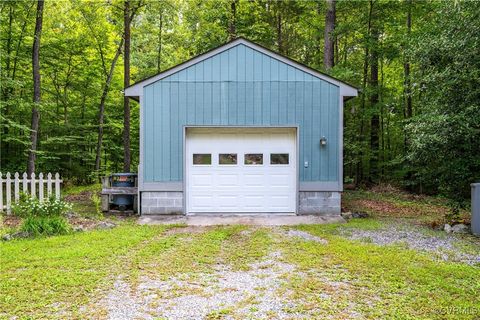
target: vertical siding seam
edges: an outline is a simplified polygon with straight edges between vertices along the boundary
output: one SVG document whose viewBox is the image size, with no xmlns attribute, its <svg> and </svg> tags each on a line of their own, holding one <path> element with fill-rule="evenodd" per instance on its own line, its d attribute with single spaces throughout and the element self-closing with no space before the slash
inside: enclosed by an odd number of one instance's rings
<svg viewBox="0 0 480 320">
<path fill-rule="evenodd" d="M 157 137 L 156 132 L 158 129 L 155 124 L 157 116 L 159 115 L 157 115 L 159 111 L 156 107 L 158 98 L 156 95 L 157 90 L 156 88 L 160 85 L 158 84 L 157 84 L 152 87 L 153 93 L 153 100 L 152 98 L 153 103 L 152 107 L 153 109 L 152 126 L 154 138 Z M 156 177 L 158 169 L 157 170 L 159 158 L 158 160 L 157 157 L 157 152 L 158 146 L 155 145 L 153 149 L 153 160 L 154 162 L 152 166 L 153 166 L 154 172 L 153 170 L 152 181 L 156 181 L 157 177 Z"/>
<path fill-rule="evenodd" d="M 241 110 L 243 113 L 243 123 L 241 124 L 246 124 L 247 122 L 247 83 L 250 79 L 247 78 L 247 47 L 244 46 L 245 57 L 244 70 L 245 77 L 243 87 L 243 103 L 242 110 Z"/>
<path fill-rule="evenodd" d="M 175 170 L 175 166 L 172 165 L 172 155 L 174 155 L 174 147 L 176 143 L 176 139 L 175 124 L 176 123 L 175 118 L 174 107 L 173 105 L 174 99 L 172 99 L 172 87 L 174 83 L 175 82 L 168 81 L 169 85 L 168 96 L 169 94 L 169 121 L 170 125 L 169 132 L 170 132 L 169 151 L 168 164 L 169 168 L 170 180 L 168 181 L 173 181 L 176 173 Z"/>
<path fill-rule="evenodd" d="M 260 123 L 262 124 L 264 123 L 263 114 L 264 103 L 263 90 L 263 78 L 264 80 L 263 73 L 264 70 L 263 66 L 264 60 L 262 55 L 259 56 L 260 60 L 261 69 L 260 76 Z"/>
<path fill-rule="evenodd" d="M 147 164 L 145 153 L 146 155 L 146 138 L 147 138 L 146 134 L 146 130 L 147 126 L 146 119 L 147 119 L 146 114 L 147 99 L 148 99 L 146 87 L 144 87 L 143 90 L 144 97 L 143 101 L 143 105 L 139 106 L 141 107 L 141 111 L 143 114 L 143 126 L 140 126 L 141 130 L 142 130 L 143 138 L 142 145 L 143 143 L 143 159 L 139 159 L 140 163 L 142 163 L 142 176 L 143 174 L 142 180 L 144 181 L 148 180 L 146 178 L 147 169 L 146 171 L 146 162 Z"/>
<path fill-rule="evenodd" d="M 331 87 L 332 86 L 328 85 L 327 89 L 327 93 L 328 99 L 327 97 L 328 104 L 326 110 L 327 108 L 327 119 L 331 119 L 332 115 L 331 104 Z M 327 148 L 328 155 L 326 158 L 326 167 L 330 169 L 330 160 L 332 156 L 332 152 L 328 152 L 329 151 L 333 151 L 332 149 L 333 145 L 332 143 L 328 143 L 328 138 L 327 141 Z M 331 135 L 331 139 L 333 143 L 333 135 L 330 130 L 330 122 L 332 121 L 327 121 L 326 124 L 326 131 L 328 135 Z M 328 174 L 326 178 L 326 181 L 330 179 L 331 174 L 330 170 L 328 170 Z"/>
<path fill-rule="evenodd" d="M 178 131 L 180 131 L 182 127 L 182 123 L 181 119 L 182 115 L 180 113 L 180 102 L 179 100 L 180 84 L 177 84 L 177 96 L 176 94 L 177 108 L 176 112 L 177 114 L 177 144 L 179 141 L 179 147 L 178 145 L 179 153 L 179 158 L 182 159 L 182 163 L 183 161 L 183 139 L 179 139 L 180 135 Z M 176 170 L 176 174 L 177 180 L 182 180 L 182 175 L 180 170 L 181 166 L 177 166 Z"/>
<path fill-rule="evenodd" d="M 311 106 L 307 106 L 305 100 L 305 87 L 303 86 L 303 90 L 301 91 L 302 97 L 303 110 L 304 126 L 304 132 L 303 151 L 304 157 L 306 157 L 309 164 L 307 168 L 304 169 L 304 181 L 311 181 L 312 179 L 311 175 L 312 168 L 315 164 L 313 160 L 312 147 L 312 137 L 315 124 L 315 120 L 313 116 L 313 109 Z M 304 74 L 304 79 L 303 84 L 307 81 Z M 308 129 L 310 132 L 306 133 Z"/>
<path fill-rule="evenodd" d="M 324 129 L 322 126 L 323 121 L 322 116 L 323 118 L 322 112 L 323 114 L 323 99 L 324 99 L 322 91 L 322 82 L 318 82 L 318 92 L 319 102 L 318 109 L 319 107 L 318 118 L 318 122 L 319 128 L 318 133 L 319 131 L 319 137 L 317 137 L 317 140 L 319 152 L 318 174 L 318 175 L 316 179 L 318 181 L 323 181 L 322 175 L 324 174 L 322 169 L 326 166 L 322 166 L 322 162 L 325 158 L 324 151 L 320 145 L 319 141 L 320 137 L 324 135 L 325 134 Z"/>
<path fill-rule="evenodd" d="M 202 83 L 201 87 L 202 97 L 202 123 L 205 124 L 206 124 L 205 113 L 206 108 L 205 103 L 205 63 L 202 63 Z"/>
<path fill-rule="evenodd" d="M 321 172 L 321 148 L 318 143 L 319 139 L 318 135 L 314 137 L 312 135 L 312 150 L 316 150 L 315 149 L 317 145 L 320 150 L 319 149 L 318 163 L 316 164 L 315 177 L 313 173 L 312 174 L 311 181 L 318 180 L 316 181 L 320 180 Z M 315 89 L 314 84 L 315 83 L 311 82 L 311 93 L 310 91 L 311 99 L 311 106 L 312 114 L 315 107 L 315 103 L 314 105 L 315 98 L 314 93 Z M 321 107 L 318 112 L 321 116 Z M 316 123 L 317 127 L 321 123 Z M 316 131 L 320 132 L 320 129 Z"/>
<path fill-rule="evenodd" d="M 212 82 L 210 88 L 210 103 L 211 101 L 210 116 L 211 121 L 212 125 L 214 122 L 213 120 L 214 118 L 213 113 L 214 115 L 214 110 L 213 93 L 213 89 L 214 85 L 213 78 L 213 71 L 212 74 Z"/>
</svg>

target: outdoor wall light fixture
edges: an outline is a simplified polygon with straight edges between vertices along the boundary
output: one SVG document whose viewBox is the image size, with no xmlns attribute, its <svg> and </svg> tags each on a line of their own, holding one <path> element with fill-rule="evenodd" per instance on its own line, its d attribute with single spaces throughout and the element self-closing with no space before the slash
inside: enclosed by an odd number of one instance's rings
<svg viewBox="0 0 480 320">
<path fill-rule="evenodd" d="M 326 146 L 327 142 L 327 141 L 326 137 L 322 136 L 324 137 L 321 137 L 320 141 L 320 145 L 323 147 L 324 146 Z"/>
</svg>

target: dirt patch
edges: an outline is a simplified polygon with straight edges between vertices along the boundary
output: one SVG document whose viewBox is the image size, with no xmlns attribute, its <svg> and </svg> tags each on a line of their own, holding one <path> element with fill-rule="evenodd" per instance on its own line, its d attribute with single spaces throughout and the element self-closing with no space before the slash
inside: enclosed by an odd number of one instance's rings
<svg viewBox="0 0 480 320">
<path fill-rule="evenodd" d="M 90 202 L 93 195 L 96 194 L 100 197 L 100 193 L 99 192 L 91 191 L 84 191 L 76 194 L 71 194 L 64 197 L 64 200 L 68 202 Z"/>
<path fill-rule="evenodd" d="M 10 215 L 7 215 L 3 216 L 3 219 L 0 219 L 0 226 L 2 226 L 8 228 L 18 228 L 21 223 L 21 218 L 14 216 Z"/>
<path fill-rule="evenodd" d="M 414 212 L 411 208 L 401 207 L 389 202 L 376 200 L 354 200 L 354 204 L 367 209 L 378 215 L 383 216 L 381 215 L 388 216 L 405 216 L 414 214 Z"/>
<path fill-rule="evenodd" d="M 96 228 L 100 221 L 93 219 L 89 219 L 81 217 L 71 217 L 73 218 L 68 218 L 69 223 L 71 224 L 73 228 L 77 227 L 81 227 L 84 231 L 94 229 Z"/>
<path fill-rule="evenodd" d="M 74 214 L 66 217 L 73 230 L 80 231 L 86 231 L 96 229 L 102 224 L 109 223 L 116 225 L 118 224 L 118 220 L 125 220 L 129 217 L 115 217 L 115 219 L 110 219 L 106 218 L 101 220 L 100 217 L 93 218 L 85 217 L 78 215 Z M 23 219 L 19 217 L 11 215 L 4 215 L 0 221 L 0 227 L 6 228 L 14 230 L 19 230 L 22 223 Z"/>
<path fill-rule="evenodd" d="M 435 216 L 439 217 L 445 215 L 448 211 L 448 209 L 432 205 L 425 206 L 413 205 L 406 205 L 396 204 L 392 202 L 379 200 L 364 199 L 362 200 L 352 200 L 349 205 L 349 206 L 358 210 L 363 210 L 371 212 L 377 216 L 384 217 L 396 217 L 403 218 L 410 217 L 431 216 Z"/>
<path fill-rule="evenodd" d="M 386 193 L 399 194 L 403 194 L 404 192 L 398 188 L 390 184 L 379 184 L 371 187 L 369 190 L 370 191 L 377 193 Z"/>
<path fill-rule="evenodd" d="M 426 195 L 411 193 L 408 192 L 390 184 L 379 184 L 373 186 L 368 189 L 368 191 L 379 194 L 382 194 L 386 196 L 391 196 L 405 200 L 411 200 L 416 201 L 423 200 L 428 198 L 428 196 Z"/>
</svg>

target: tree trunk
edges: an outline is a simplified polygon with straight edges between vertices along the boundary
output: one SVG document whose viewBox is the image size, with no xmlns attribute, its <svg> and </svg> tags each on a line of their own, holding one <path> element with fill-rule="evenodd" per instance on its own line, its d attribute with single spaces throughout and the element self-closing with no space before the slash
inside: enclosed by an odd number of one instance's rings
<svg viewBox="0 0 480 320">
<path fill-rule="evenodd" d="M 277 17 L 277 36 L 278 52 L 282 54 L 284 53 L 282 31 L 282 19 L 281 14 L 282 13 L 278 12 Z"/>
<path fill-rule="evenodd" d="M 130 84 L 130 0 L 126 0 L 124 3 L 124 88 L 128 87 Z M 129 97 L 124 96 L 124 128 L 123 135 L 124 153 L 124 157 L 123 172 L 130 172 L 131 161 L 130 138 L 130 110 Z"/>
<path fill-rule="evenodd" d="M 324 66 L 326 70 L 331 69 L 334 65 L 334 50 L 335 38 L 334 34 L 336 18 L 336 0 L 326 0 L 327 4 L 327 9 L 325 19 L 324 52 Z"/>
<path fill-rule="evenodd" d="M 404 66 L 403 64 L 404 72 L 404 86 L 403 90 L 404 102 L 404 119 L 406 120 L 411 118 L 413 114 L 412 100 L 411 91 L 410 64 L 409 57 L 404 53 Z M 406 0 L 407 6 L 408 6 L 407 11 L 406 25 L 407 29 L 407 37 L 409 40 L 411 33 L 411 16 L 412 0 Z M 406 130 L 404 128 L 404 149 L 406 153 L 408 146 L 408 135 Z"/>
<path fill-rule="evenodd" d="M 378 107 L 379 97 L 378 75 L 379 71 L 378 67 L 379 51 L 378 45 L 379 37 L 379 32 L 376 26 L 371 28 L 371 40 L 370 77 L 369 83 L 371 92 L 370 97 L 370 106 L 372 109 L 370 137 L 370 145 L 371 149 L 370 162 L 370 176 L 369 178 L 370 182 L 377 182 L 378 180 L 379 140 L 380 123 Z"/>
<path fill-rule="evenodd" d="M 404 102 L 404 119 L 406 120 L 410 119 L 413 115 L 412 96 L 411 84 L 410 69 L 410 61 L 408 55 L 404 53 L 404 86 L 403 90 Z M 407 41 L 410 40 L 411 32 L 412 21 L 411 17 L 412 5 L 412 0 L 406 0 L 407 8 L 406 26 L 407 28 Z M 405 123 L 404 128 L 404 151 L 405 155 L 408 151 L 409 141 L 409 137 Z M 411 181 L 413 173 L 409 169 L 406 174 L 404 179 L 407 181 Z M 406 47 L 407 43 L 406 42 L 404 50 L 406 51 Z"/>
<path fill-rule="evenodd" d="M 27 172 L 30 176 L 35 170 L 35 164 L 37 147 L 40 116 L 38 106 L 41 100 L 41 88 L 40 67 L 39 63 L 40 45 L 41 34 L 42 30 L 44 0 L 37 0 L 37 6 L 36 23 L 35 28 L 34 39 L 32 51 L 33 81 L 34 91 L 32 112 L 31 125 L 31 147 L 28 154 Z"/>
<path fill-rule="evenodd" d="M 162 45 L 162 41 L 163 21 L 163 8 L 160 9 L 159 22 L 159 29 L 158 42 L 157 61 L 157 72 L 160 73 L 161 69 L 161 63 Z"/>
<path fill-rule="evenodd" d="M 11 58 L 12 50 L 11 46 L 12 42 L 12 35 L 13 9 L 13 3 L 9 3 L 9 8 L 8 31 L 6 48 L 7 50 L 5 61 L 6 59 L 6 69 L 5 71 L 7 78 L 11 79 L 10 74 Z M 1 166 L 1 153 L 2 149 L 8 157 L 10 145 L 9 144 L 8 139 L 0 139 L 0 168 Z M 2 101 L 8 102 L 9 99 L 12 85 L 10 84 L 2 88 Z M 3 113 L 4 118 L 8 117 L 10 107 L 9 103 L 5 103 Z M 8 126 L 3 126 L 3 134 L 6 138 L 9 134 L 9 130 Z"/>
<path fill-rule="evenodd" d="M 405 87 L 406 109 L 406 118 L 408 118 L 412 117 L 413 113 L 412 104 L 411 89 L 410 68 L 410 62 L 408 57 L 405 57 L 404 71 L 405 81 Z M 407 24 L 407 35 L 410 39 L 412 23 L 411 16 L 412 4 L 412 0 L 407 0 L 408 4 L 407 19 L 406 26 Z"/>
<path fill-rule="evenodd" d="M 363 71 L 362 86 L 362 90 L 361 94 L 362 98 L 359 113 L 361 115 L 360 120 L 360 127 L 359 134 L 357 140 L 360 146 L 360 150 L 358 154 L 358 159 L 356 167 L 356 179 L 355 184 L 358 186 L 364 179 L 363 157 L 364 155 L 363 151 L 364 131 L 365 124 L 364 117 L 365 110 L 366 104 L 366 89 L 367 85 L 369 64 L 370 54 L 369 45 L 370 45 L 369 41 L 365 41 L 364 58 Z M 371 32 L 372 17 L 373 11 L 373 7 L 370 5 L 368 17 L 367 32 L 365 39 L 368 40 L 370 36 Z"/>
<path fill-rule="evenodd" d="M 98 131 L 98 137 L 96 151 L 95 169 L 97 172 L 100 168 L 101 158 L 101 152 L 103 140 L 103 130 L 104 120 L 105 102 L 107 97 L 116 63 L 121 53 L 123 45 L 123 38 L 122 38 L 111 64 L 110 69 L 105 82 L 103 90 L 99 107 L 98 126 L 99 124 Z"/>
<path fill-rule="evenodd" d="M 5 72 L 6 72 L 8 78 L 10 77 L 10 73 L 11 57 L 12 50 L 11 46 L 12 40 L 12 33 L 13 11 L 13 7 L 14 3 L 10 3 L 9 6 L 9 11 L 8 28 L 6 46 L 7 53 L 5 58 L 6 64 L 6 68 Z M 2 88 L 3 100 L 4 101 L 6 101 L 8 97 L 9 86 L 6 86 L 6 88 Z"/>
<path fill-rule="evenodd" d="M 231 11 L 230 13 L 231 15 L 229 23 L 229 31 L 228 29 L 229 37 L 230 42 L 236 38 L 236 8 L 237 0 L 231 0 Z"/>
<path fill-rule="evenodd" d="M 314 55 L 315 63 L 319 65 L 323 64 L 323 61 L 320 53 L 322 52 L 322 45 L 321 41 L 322 37 L 322 31 L 323 30 L 319 29 L 314 34 L 315 39 L 314 52 L 310 52 L 310 50 L 307 50 L 307 55 L 312 54 Z M 315 11 L 316 15 L 321 16 L 323 12 L 323 7 L 320 1 L 317 1 Z M 308 65 L 308 60 L 305 60 L 306 64 Z"/>
<path fill-rule="evenodd" d="M 24 36 L 25 38 L 26 29 L 28 24 L 28 20 L 30 16 L 31 10 L 33 8 L 34 4 L 34 3 L 29 7 L 26 18 L 22 26 L 20 35 L 18 38 L 15 54 L 15 57 L 13 63 L 13 69 L 11 79 L 14 80 L 16 79 L 16 73 L 18 62 L 20 55 L 21 46 L 23 42 Z M 10 94 L 14 94 L 13 88 L 12 89 L 11 87 Z"/>
</svg>

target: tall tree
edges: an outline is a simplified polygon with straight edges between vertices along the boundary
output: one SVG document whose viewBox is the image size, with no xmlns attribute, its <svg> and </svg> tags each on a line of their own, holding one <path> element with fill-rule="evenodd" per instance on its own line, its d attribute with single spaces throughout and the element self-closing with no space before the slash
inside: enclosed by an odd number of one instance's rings
<svg viewBox="0 0 480 320">
<path fill-rule="evenodd" d="M 326 0 L 327 5 L 327 9 L 325 17 L 325 24 L 324 47 L 324 66 L 326 70 L 331 69 L 334 65 L 334 53 L 335 35 L 334 35 L 336 20 L 336 0 Z"/>
<path fill-rule="evenodd" d="M 229 29 L 228 31 L 229 35 L 229 39 L 230 41 L 235 39 L 237 34 L 236 33 L 236 13 L 237 9 L 236 7 L 238 0 L 231 0 L 230 9 Z"/>
<path fill-rule="evenodd" d="M 410 72 L 410 60 L 407 54 L 404 54 L 404 65 L 403 63 L 404 71 L 404 115 L 405 119 L 411 118 L 413 114 L 411 85 Z M 412 23 L 412 0 L 405 0 L 407 7 L 406 25 L 407 31 L 407 37 L 406 42 L 410 40 L 411 35 Z M 404 47 L 406 45 L 404 42 Z"/>
<path fill-rule="evenodd" d="M 131 17 L 130 18 L 131 7 L 130 0 L 126 0 L 124 3 L 124 87 L 127 88 L 130 84 L 130 40 Z M 130 172 L 131 161 L 130 140 L 130 109 L 129 98 L 126 96 L 124 96 L 124 118 L 123 139 L 124 155 L 123 172 Z"/>
<path fill-rule="evenodd" d="M 378 21 L 371 24 L 370 37 L 370 43 L 371 47 L 370 54 L 370 77 L 369 81 L 370 91 L 370 107 L 372 108 L 370 125 L 370 146 L 371 150 L 370 161 L 370 171 L 369 180 L 372 182 L 377 182 L 379 171 L 379 150 L 380 146 L 379 142 L 380 126 L 380 119 L 378 107 L 379 99 L 379 36 Z M 374 1 L 370 0 L 370 9 L 373 10 Z"/>
<path fill-rule="evenodd" d="M 114 57 L 111 63 L 109 71 L 106 77 L 105 83 L 103 89 L 99 107 L 98 122 L 98 132 L 96 152 L 95 165 L 95 169 L 97 172 L 100 168 L 102 146 L 103 138 L 104 124 L 105 104 L 110 87 L 111 82 L 114 72 L 117 61 L 121 53 L 123 45 L 123 37 L 117 49 Z"/>
<path fill-rule="evenodd" d="M 44 1 L 42 0 L 37 0 L 37 8 L 35 29 L 33 46 L 32 51 L 33 84 L 34 91 L 31 121 L 31 136 L 30 134 L 31 145 L 28 156 L 27 171 L 28 175 L 31 175 L 35 170 L 35 164 L 38 139 L 39 124 L 40 120 L 39 105 L 41 101 L 41 83 L 39 59 L 40 55 L 40 43 L 42 30 Z"/>
<path fill-rule="evenodd" d="M 364 176 L 363 159 L 365 152 L 364 144 L 365 124 L 364 113 L 366 112 L 367 94 L 367 90 L 368 74 L 370 59 L 370 43 L 369 39 L 371 34 L 373 15 L 373 7 L 371 4 L 368 9 L 367 22 L 367 28 L 366 33 L 364 37 L 363 60 L 363 75 L 362 80 L 361 103 L 358 112 L 360 120 L 359 130 L 359 134 L 357 136 L 357 142 L 360 147 L 357 156 L 355 174 L 355 181 L 356 185 L 360 184 L 364 180 Z"/>
<path fill-rule="evenodd" d="M 160 73 L 161 69 L 161 65 L 162 49 L 162 45 L 163 25 L 163 17 L 164 13 L 163 6 L 161 6 L 158 18 L 159 22 L 157 23 L 159 24 L 158 27 L 159 28 L 158 33 L 158 40 L 157 59 L 157 73 Z"/>
</svg>

